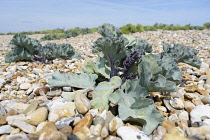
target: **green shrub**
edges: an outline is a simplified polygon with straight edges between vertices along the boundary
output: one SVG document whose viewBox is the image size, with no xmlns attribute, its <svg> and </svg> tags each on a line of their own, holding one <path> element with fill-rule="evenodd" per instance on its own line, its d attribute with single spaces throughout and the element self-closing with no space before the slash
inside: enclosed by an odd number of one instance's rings
<svg viewBox="0 0 210 140">
<path fill-rule="evenodd" d="M 139 32 L 143 32 L 144 31 L 144 27 L 140 24 L 137 24 L 136 27 L 136 31 Z"/>
<path fill-rule="evenodd" d="M 123 34 L 128 34 L 137 32 L 136 26 L 131 24 L 127 24 L 127 25 L 122 26 L 120 29 Z"/>
<path fill-rule="evenodd" d="M 144 30 L 147 31 L 157 31 L 157 29 L 155 27 L 151 26 L 144 26 Z"/>
<path fill-rule="evenodd" d="M 208 23 L 204 23 L 203 26 L 206 30 L 206 28 L 209 29 L 210 29 L 210 22 L 206 22 Z"/>
</svg>

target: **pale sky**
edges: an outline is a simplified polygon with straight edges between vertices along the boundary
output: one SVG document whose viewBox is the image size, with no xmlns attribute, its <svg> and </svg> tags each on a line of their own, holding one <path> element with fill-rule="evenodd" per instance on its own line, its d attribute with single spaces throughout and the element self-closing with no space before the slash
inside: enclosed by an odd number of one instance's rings
<svg viewBox="0 0 210 140">
<path fill-rule="evenodd" d="M 87 27 L 91 28 L 100 26 L 104 23 L 110 23 L 118 27 L 130 23 L 132 24 L 153 25 L 157 22 L 160 23 L 185 25 L 187 24 L 203 26 L 203 23 L 210 22 L 210 0 L 0 0 L 0 33 L 16 32 L 25 31 L 36 31 L 43 30 L 60 28 L 64 29 L 68 29 L 76 27 Z"/>
</svg>

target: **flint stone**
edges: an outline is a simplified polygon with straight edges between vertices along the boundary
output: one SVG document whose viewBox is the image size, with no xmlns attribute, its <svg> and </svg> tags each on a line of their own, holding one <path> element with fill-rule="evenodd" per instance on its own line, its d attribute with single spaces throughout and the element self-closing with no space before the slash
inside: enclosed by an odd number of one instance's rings
<svg viewBox="0 0 210 140">
<path fill-rule="evenodd" d="M 24 114 L 20 114 L 18 115 L 8 116 L 6 119 L 7 122 L 9 122 L 7 123 L 11 125 L 13 122 L 17 120 L 22 121 L 26 121 L 26 116 Z"/>
<path fill-rule="evenodd" d="M 206 116 L 204 117 L 210 118 L 210 106 L 204 105 L 199 105 L 195 107 L 190 113 L 191 121 L 192 123 L 199 122 L 201 121 L 201 117 Z"/>
<path fill-rule="evenodd" d="M 210 104 L 210 95 L 206 96 L 205 96 L 200 100 L 205 104 Z"/>
<path fill-rule="evenodd" d="M 31 84 L 29 83 L 24 83 L 20 85 L 20 89 L 26 90 L 30 88 L 31 86 Z"/>
<path fill-rule="evenodd" d="M 17 120 L 14 121 L 10 123 L 12 124 L 9 125 L 15 126 L 19 128 L 23 131 L 27 133 L 35 133 L 36 127 L 32 125 L 31 125 L 28 123 L 23 121 Z"/>
<path fill-rule="evenodd" d="M 39 136 L 39 140 L 67 140 L 67 137 L 65 136 L 66 135 L 61 132 L 57 131 L 46 131 L 44 132 Z"/>
<path fill-rule="evenodd" d="M 124 125 L 123 121 L 118 117 L 114 117 L 116 118 L 113 118 L 109 124 L 109 131 L 112 132 L 116 131 L 118 128 Z"/>
<path fill-rule="evenodd" d="M 48 112 L 47 108 L 43 107 L 39 108 L 36 110 L 28 114 L 26 118 L 27 120 L 26 121 L 31 124 L 35 126 L 36 126 L 42 122 L 44 122 L 47 118 Z"/>
<path fill-rule="evenodd" d="M 118 135 L 124 140 L 140 140 L 138 139 L 145 140 L 150 140 L 150 139 L 144 132 L 133 128 L 128 126 L 122 126 L 118 128 L 117 131 L 117 135 Z"/>
<path fill-rule="evenodd" d="M 51 121 L 55 122 L 59 119 L 63 117 L 73 117 L 75 114 L 75 103 L 73 102 L 61 103 L 63 102 L 53 102 L 55 103 L 51 106 L 49 115 L 48 116 L 48 120 Z"/>
<path fill-rule="evenodd" d="M 5 126 L 1 126 L 0 129 L 0 135 L 4 134 L 8 134 L 12 132 L 15 128 L 11 127 L 13 126 L 7 125 L 3 125 Z"/>
<path fill-rule="evenodd" d="M 203 122 L 204 125 L 206 125 L 210 126 L 210 119 L 205 119 Z"/>
<path fill-rule="evenodd" d="M 77 91 L 79 92 L 75 92 L 74 96 L 74 100 L 76 107 L 77 111 L 81 114 L 85 114 L 91 107 L 89 99 L 81 92 Z"/>
<path fill-rule="evenodd" d="M 33 100 L 33 102 L 32 100 L 30 104 L 23 112 L 23 114 L 27 115 L 28 113 L 33 111 L 37 109 L 38 105 L 38 101 L 37 100 Z"/>
<path fill-rule="evenodd" d="M 72 117 L 68 118 L 60 121 L 57 121 L 55 124 L 58 130 L 59 129 L 60 129 L 64 127 L 69 125 L 70 123 L 74 121 L 74 118 Z"/>
<path fill-rule="evenodd" d="M 85 128 L 89 129 L 90 125 L 92 124 L 93 118 L 91 114 L 89 113 L 87 113 L 81 121 L 75 126 L 73 130 L 73 134 L 77 135 L 75 134 L 78 132 L 82 132 L 83 130 L 83 128 L 87 129 Z"/>
<path fill-rule="evenodd" d="M 171 98 L 170 103 L 172 106 L 173 107 L 176 109 L 183 109 L 184 107 L 183 101 L 181 99 L 175 98 L 173 99 L 172 100 Z"/>
<path fill-rule="evenodd" d="M 29 140 L 29 139 L 25 133 L 17 133 L 19 134 L 8 135 L 6 138 L 6 140 Z"/>
<path fill-rule="evenodd" d="M 39 135 L 44 132 L 47 131 L 57 131 L 57 128 L 54 122 L 42 122 L 37 126 L 36 130 L 36 134 L 40 134 Z"/>
</svg>

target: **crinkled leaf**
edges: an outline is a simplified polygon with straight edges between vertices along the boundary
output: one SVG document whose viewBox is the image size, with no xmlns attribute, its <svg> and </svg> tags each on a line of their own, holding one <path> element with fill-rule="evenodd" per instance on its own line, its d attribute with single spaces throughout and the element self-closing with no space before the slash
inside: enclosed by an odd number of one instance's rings
<svg viewBox="0 0 210 140">
<path fill-rule="evenodd" d="M 146 40 L 137 39 L 136 42 L 135 46 L 133 46 L 134 49 L 138 49 L 143 50 L 146 52 L 151 53 L 152 51 L 152 45 L 146 42 Z"/>
<path fill-rule="evenodd" d="M 150 80 L 155 76 L 153 75 L 156 75 L 161 72 L 161 68 L 158 65 L 155 59 L 152 57 L 148 55 L 142 57 L 142 61 L 139 63 L 138 68 L 139 80 L 139 84 L 143 87 L 148 88 L 150 84 Z"/>
<path fill-rule="evenodd" d="M 134 79 L 132 80 L 127 80 L 121 87 L 121 88 L 112 93 L 109 97 L 109 99 L 113 104 L 117 104 L 122 97 L 126 94 L 132 97 L 137 97 L 135 98 L 141 97 L 145 97 L 149 94 L 147 90 L 145 89 L 147 88 L 141 87 L 139 84 L 139 82 L 136 78 L 136 80 Z"/>
<path fill-rule="evenodd" d="M 57 71 L 57 72 L 52 73 L 52 79 L 49 80 L 48 83 L 50 87 L 69 87 L 67 86 L 71 87 L 84 88 L 93 88 L 95 85 L 95 80 L 96 80 L 98 76 L 95 74 L 82 73 L 80 74 L 63 73 L 61 73 Z"/>
<path fill-rule="evenodd" d="M 197 53 L 195 49 L 190 47 L 184 47 L 183 45 L 179 44 L 174 44 L 174 46 L 170 46 L 169 44 L 165 44 L 163 45 L 164 53 L 164 54 L 168 55 L 174 59 L 177 63 L 181 62 L 186 63 L 190 65 L 195 67 L 200 68 L 201 64 L 201 60 L 200 59 L 197 55 Z"/>
<path fill-rule="evenodd" d="M 120 30 L 121 29 L 119 29 L 108 23 L 106 23 L 104 24 L 98 28 L 98 32 L 104 37 L 118 37 L 122 36 L 122 34 Z"/>
<path fill-rule="evenodd" d="M 151 54 L 152 57 L 156 60 L 158 64 L 162 69 L 162 70 L 161 74 L 168 80 L 174 81 L 178 81 L 182 79 L 181 78 L 183 74 L 183 72 L 181 72 L 177 64 L 174 60 L 174 59 L 167 55 L 157 54 L 158 55 Z"/>
<path fill-rule="evenodd" d="M 160 66 L 158 65 L 156 60 L 150 55 L 146 55 L 148 56 L 144 56 L 138 66 L 139 82 L 139 84 L 143 87 L 144 87 L 150 92 L 156 92 L 160 91 L 165 92 L 172 92 L 177 90 L 175 83 L 168 80 L 163 76 L 161 74 L 162 71 Z"/>
<path fill-rule="evenodd" d="M 38 52 L 37 50 L 41 45 L 38 40 L 33 39 L 29 38 L 25 35 L 21 34 L 17 34 L 15 35 L 14 35 L 10 43 L 12 45 L 11 49 L 13 49 L 7 53 L 5 58 L 5 62 L 9 63 L 21 60 L 32 60 L 34 57 Z"/>
<path fill-rule="evenodd" d="M 16 49 L 10 51 L 6 54 L 5 61 L 7 63 L 15 62 L 21 60 L 31 60 L 35 57 L 26 49 L 21 47 L 16 47 Z"/>
<path fill-rule="evenodd" d="M 109 106 L 109 101 L 108 99 L 110 94 L 112 94 L 115 89 L 119 88 L 122 82 L 121 78 L 117 76 L 115 76 L 110 79 L 110 82 L 100 82 L 93 92 L 92 94 L 92 98 L 93 98 L 91 102 L 91 105 L 92 107 L 97 109 L 108 110 Z"/>
<path fill-rule="evenodd" d="M 110 100 L 108 101 L 110 101 L 114 104 L 118 104 L 119 101 L 124 95 L 125 94 L 122 89 L 119 89 L 114 92 L 112 93 L 111 94 L 108 99 Z"/>
<path fill-rule="evenodd" d="M 108 63 L 106 59 L 105 59 L 101 56 L 99 56 L 94 63 L 92 60 L 91 60 L 86 63 L 87 64 L 83 66 L 83 69 L 85 72 L 98 74 L 98 75 L 108 79 L 110 78 L 110 67 L 107 66 L 107 62 Z"/>
<path fill-rule="evenodd" d="M 150 82 L 150 84 L 148 88 L 148 91 L 151 92 L 173 92 L 177 91 L 177 87 L 175 83 L 166 79 L 165 77 L 160 74 L 154 78 L 155 80 Z"/>
<path fill-rule="evenodd" d="M 132 46 L 136 44 L 136 40 L 138 40 L 132 36 L 125 36 L 125 37 L 128 41 L 127 43 L 126 41 L 125 47 L 130 46 Z"/>
<path fill-rule="evenodd" d="M 40 42 L 37 40 L 30 38 L 23 34 L 15 34 L 10 42 L 11 46 L 12 44 L 12 49 L 16 49 L 16 47 L 22 47 L 26 49 L 31 53 L 34 53 L 37 49 L 37 48 L 41 46 Z"/>
<path fill-rule="evenodd" d="M 137 39 L 133 38 L 133 40 L 132 39 L 132 38 L 125 37 L 130 40 L 129 41 L 129 42 L 126 46 L 126 53 L 128 57 L 130 54 L 136 50 L 141 50 L 145 52 L 151 53 L 152 51 L 152 45 L 146 42 L 145 40 Z M 135 42 L 134 40 L 135 39 Z"/>
<path fill-rule="evenodd" d="M 118 110 L 119 112 L 119 116 L 122 120 L 131 122 L 140 123 L 143 127 L 143 131 L 147 134 L 151 134 L 154 129 L 163 121 L 163 118 L 159 111 L 156 110 L 156 106 L 154 105 L 153 100 L 142 97 L 137 98 L 133 98 L 133 97 L 127 94 L 121 98 L 118 104 L 119 106 Z"/>
<path fill-rule="evenodd" d="M 127 80 L 123 86 L 122 85 L 122 89 L 126 92 L 124 93 L 128 94 L 133 97 L 146 97 L 148 94 L 148 92 L 145 87 L 141 87 L 139 84 L 139 80 L 138 79 L 134 79 L 132 80 Z"/>
<path fill-rule="evenodd" d="M 117 38 L 117 37 L 110 38 L 106 37 L 107 38 L 103 37 L 105 38 L 100 38 L 97 40 L 95 42 L 94 48 L 96 48 L 100 51 L 102 51 L 105 57 L 106 60 L 107 58 L 107 61 L 110 61 L 110 59 L 114 62 L 119 62 L 126 57 L 125 54 L 124 47 L 124 43 L 125 39 L 122 37 Z"/>
<path fill-rule="evenodd" d="M 80 54 L 77 52 L 75 50 L 70 44 L 58 44 L 52 43 L 48 43 L 42 48 L 44 49 L 40 49 L 40 54 L 41 52 L 40 56 L 45 57 L 50 59 L 59 58 L 64 58 L 62 59 L 71 58 L 80 58 Z"/>
</svg>

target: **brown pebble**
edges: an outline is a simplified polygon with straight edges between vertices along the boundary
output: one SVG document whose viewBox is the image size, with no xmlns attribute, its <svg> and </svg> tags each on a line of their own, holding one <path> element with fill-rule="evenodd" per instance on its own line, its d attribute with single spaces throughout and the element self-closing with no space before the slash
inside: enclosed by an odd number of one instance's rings
<svg viewBox="0 0 210 140">
<path fill-rule="evenodd" d="M 72 133 L 72 127 L 67 125 L 68 126 L 66 126 L 61 129 L 60 128 L 60 132 L 61 132 L 67 136 Z"/>
<path fill-rule="evenodd" d="M 6 118 L 9 116 L 17 115 L 18 112 L 16 110 L 12 109 L 7 113 L 7 114 L 0 119 L 0 125 L 2 125 L 7 123 Z"/>
<path fill-rule="evenodd" d="M 39 93 L 43 92 L 45 95 L 49 90 L 50 92 L 50 88 L 47 86 L 42 86 L 44 87 L 37 88 L 34 92 L 34 94 L 38 96 L 42 94 Z"/>
<path fill-rule="evenodd" d="M 175 127 L 175 124 L 169 120 L 166 120 L 162 122 L 162 126 L 168 131 Z"/>
<path fill-rule="evenodd" d="M 84 127 L 85 127 L 89 128 L 92 123 L 93 119 L 93 116 L 89 113 L 87 113 L 81 121 L 75 126 L 73 130 L 73 134 L 75 134 L 77 132 L 81 132 L 83 128 Z"/>
</svg>

